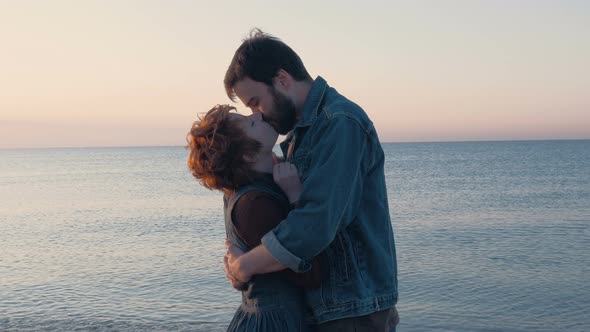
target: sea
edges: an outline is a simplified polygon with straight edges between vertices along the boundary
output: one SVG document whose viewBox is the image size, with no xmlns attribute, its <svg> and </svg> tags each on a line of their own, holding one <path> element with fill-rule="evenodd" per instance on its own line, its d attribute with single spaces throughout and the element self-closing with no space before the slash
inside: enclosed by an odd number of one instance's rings
<svg viewBox="0 0 590 332">
<path fill-rule="evenodd" d="M 240 294 L 231 288 L 223 274 L 224 234 L 221 193 L 202 188 L 186 168 L 187 151 L 180 147 L 0 149 L 0 331 L 224 331 L 240 302 Z M 590 140 L 441 142 L 433 143 L 383 143 L 390 212 L 398 254 L 400 331 L 590 331 Z"/>
</svg>

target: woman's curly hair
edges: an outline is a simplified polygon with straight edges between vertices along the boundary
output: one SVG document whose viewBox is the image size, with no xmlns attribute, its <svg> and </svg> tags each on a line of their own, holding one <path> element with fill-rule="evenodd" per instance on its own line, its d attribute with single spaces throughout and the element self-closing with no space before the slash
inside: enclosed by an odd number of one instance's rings
<svg viewBox="0 0 590 332">
<path fill-rule="evenodd" d="M 220 190 L 226 193 L 252 181 L 257 172 L 252 169 L 252 160 L 256 157 L 261 147 L 261 143 L 247 136 L 245 132 L 240 128 L 237 122 L 229 118 L 230 111 L 236 108 L 229 105 L 217 105 L 193 123 L 192 127 L 186 138 L 187 142 L 185 148 L 189 150 L 187 164 L 193 176 L 207 188 Z"/>
</svg>

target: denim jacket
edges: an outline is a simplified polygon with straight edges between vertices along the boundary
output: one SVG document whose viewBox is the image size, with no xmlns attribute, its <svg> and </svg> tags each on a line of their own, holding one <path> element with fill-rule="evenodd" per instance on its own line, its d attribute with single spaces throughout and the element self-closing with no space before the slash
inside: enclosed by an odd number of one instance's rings
<svg viewBox="0 0 590 332">
<path fill-rule="evenodd" d="M 306 99 L 303 111 L 294 128 L 281 147 L 285 156 L 289 145 L 293 145 L 292 150 L 286 159 L 297 166 L 303 185 L 297 207 L 290 212 L 287 218 L 262 238 L 262 242 L 276 259 L 296 272 L 305 272 L 311 267 L 310 260 L 319 255 L 323 272 L 321 288 L 306 290 L 306 300 L 312 312 L 311 321 L 318 323 L 344 318 L 364 315 L 389 308 L 397 303 L 397 264 L 395 246 L 389 211 L 384 172 L 384 154 L 373 124 L 362 109 L 329 86 L 323 78 L 317 76 Z"/>
</svg>

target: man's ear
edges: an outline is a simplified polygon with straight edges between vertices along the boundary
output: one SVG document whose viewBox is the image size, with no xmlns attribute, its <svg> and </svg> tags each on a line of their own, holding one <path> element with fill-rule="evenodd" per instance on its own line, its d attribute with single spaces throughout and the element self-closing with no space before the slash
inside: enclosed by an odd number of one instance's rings
<svg viewBox="0 0 590 332">
<path fill-rule="evenodd" d="M 283 93 L 290 89 L 291 85 L 292 85 L 293 79 L 291 75 L 283 69 L 279 69 L 276 75 L 273 79 L 273 83 L 276 89 L 280 89 Z"/>
</svg>

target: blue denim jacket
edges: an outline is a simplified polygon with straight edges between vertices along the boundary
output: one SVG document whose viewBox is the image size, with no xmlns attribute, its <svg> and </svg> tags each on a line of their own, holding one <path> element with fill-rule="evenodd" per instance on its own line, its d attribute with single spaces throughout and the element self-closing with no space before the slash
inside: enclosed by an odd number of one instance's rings
<svg viewBox="0 0 590 332">
<path fill-rule="evenodd" d="M 384 172 L 384 154 L 373 124 L 362 109 L 329 86 L 323 78 L 317 77 L 307 97 L 302 114 L 295 127 L 281 147 L 285 155 L 289 144 L 294 145 L 288 159 L 298 167 L 303 186 L 297 208 L 293 209 L 285 220 L 262 238 L 262 242 L 276 259 L 296 272 L 305 272 L 311 267 L 310 260 L 319 255 L 323 273 L 321 288 L 306 290 L 306 300 L 312 312 L 310 319 L 317 323 L 344 318 L 364 315 L 389 308 L 397 302 L 397 265 L 393 231 L 390 218 Z"/>
</svg>

